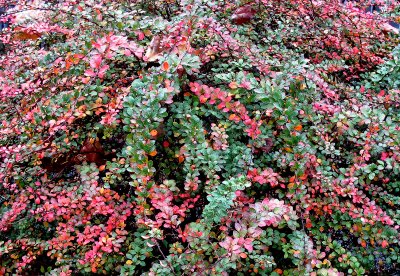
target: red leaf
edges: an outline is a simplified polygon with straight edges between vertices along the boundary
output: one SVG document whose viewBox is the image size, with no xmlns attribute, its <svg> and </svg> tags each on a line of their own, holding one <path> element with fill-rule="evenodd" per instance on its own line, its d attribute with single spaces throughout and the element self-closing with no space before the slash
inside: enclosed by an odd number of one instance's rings
<svg viewBox="0 0 400 276">
<path fill-rule="evenodd" d="M 169 70 L 169 66 L 168 62 L 165 61 L 162 66 L 162 67 L 164 71 L 168 71 Z"/>
<path fill-rule="evenodd" d="M 312 228 L 313 225 L 312 224 L 311 220 L 309 219 L 306 220 L 306 225 L 305 225 L 308 229 Z"/>
<path fill-rule="evenodd" d="M 385 248 L 390 244 L 385 240 L 383 240 L 381 245 L 382 245 L 383 248 Z"/>
<path fill-rule="evenodd" d="M 170 144 L 169 143 L 168 141 L 164 141 L 163 143 L 163 147 L 168 148 Z"/>
<path fill-rule="evenodd" d="M 250 22 L 250 21 L 254 16 L 256 14 L 256 10 L 251 6 L 250 5 L 246 5 L 237 9 L 234 13 L 231 18 L 235 24 L 239 24 L 238 25 Z"/>
</svg>

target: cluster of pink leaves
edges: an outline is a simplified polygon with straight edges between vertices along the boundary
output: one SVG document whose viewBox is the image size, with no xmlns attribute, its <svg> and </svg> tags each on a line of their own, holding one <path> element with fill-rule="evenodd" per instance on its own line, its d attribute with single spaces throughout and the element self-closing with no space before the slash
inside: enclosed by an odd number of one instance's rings
<svg viewBox="0 0 400 276">
<path fill-rule="evenodd" d="M 247 249 L 249 252 L 253 252 L 252 240 L 253 239 L 240 237 L 241 238 L 233 238 L 229 236 L 219 243 L 219 245 L 227 250 L 229 254 L 239 254 L 243 252 L 243 248 Z"/>
<path fill-rule="evenodd" d="M 261 130 L 259 128 L 263 121 L 257 121 L 251 118 L 248 114 L 246 107 L 238 101 L 233 101 L 232 95 L 231 97 L 228 92 L 222 91 L 221 89 L 217 88 L 210 87 L 206 85 L 202 85 L 198 83 L 192 82 L 190 86 L 191 91 L 197 96 L 198 96 L 201 103 L 208 103 L 212 105 L 216 105 L 217 103 L 217 108 L 222 111 L 228 113 L 232 113 L 229 115 L 229 119 L 237 123 L 242 121 L 247 127 L 245 131 L 251 138 L 255 139 L 261 134 Z"/>
<path fill-rule="evenodd" d="M 235 219 L 234 224 L 233 237 L 227 236 L 219 245 L 227 250 L 229 254 L 240 254 L 245 249 L 249 252 L 253 252 L 253 246 L 252 244 L 255 239 L 259 238 L 263 231 L 262 228 L 266 227 L 280 227 L 285 224 L 290 220 L 296 221 L 297 217 L 292 207 L 288 206 L 284 202 L 277 199 L 271 199 L 267 197 L 260 202 L 245 204 L 241 201 L 237 201 L 238 205 L 237 210 L 234 214 Z M 230 227 L 228 227 L 233 221 L 231 218 L 226 221 L 226 226 L 221 226 L 220 229 L 229 232 Z"/>
<path fill-rule="evenodd" d="M 137 223 L 153 229 L 164 227 L 167 228 L 177 228 L 180 224 L 186 217 L 186 213 L 189 209 L 194 207 L 194 205 L 200 197 L 199 195 L 192 197 L 188 194 L 183 193 L 175 195 L 168 187 L 162 184 L 163 185 L 155 185 L 149 190 L 150 195 L 152 208 L 150 209 L 155 213 L 154 220 L 153 220 L 148 217 L 138 219 Z M 183 202 L 179 205 L 175 205 L 173 201 L 180 200 Z M 140 208 L 136 211 L 140 212 Z"/>
<path fill-rule="evenodd" d="M 278 227 L 282 220 L 287 222 L 291 219 L 296 219 L 297 217 L 293 210 L 291 206 L 286 205 L 284 201 L 281 201 L 277 199 L 273 199 L 265 198 L 262 202 L 258 202 L 250 206 L 251 209 L 254 209 L 254 211 L 250 213 L 250 218 L 257 222 L 258 227 L 263 227 L 272 225 Z"/>
<path fill-rule="evenodd" d="M 302 157 L 308 160 L 306 163 L 306 170 L 304 175 L 300 177 L 292 177 L 290 181 L 296 186 L 295 193 L 301 193 L 303 188 L 309 191 L 302 198 L 302 203 L 306 203 L 308 206 L 305 211 L 305 216 L 308 217 L 310 211 L 314 211 L 315 213 L 320 215 L 324 212 L 332 215 L 334 209 L 348 214 L 355 219 L 360 219 L 362 223 L 374 225 L 377 222 L 382 222 L 383 224 L 392 225 L 394 224 L 393 220 L 378 206 L 363 193 L 360 189 L 355 186 L 355 180 L 354 173 L 357 169 L 357 164 L 353 165 L 346 174 L 347 178 L 343 180 L 335 180 L 331 183 L 327 183 L 321 173 L 316 168 L 319 166 L 316 155 L 308 154 Z M 322 202 L 318 199 L 321 195 L 328 199 Z M 289 193 L 288 198 L 292 197 Z"/>
<path fill-rule="evenodd" d="M 285 188 L 285 185 L 281 182 L 283 182 L 283 178 L 277 173 L 276 173 L 270 168 L 268 168 L 260 172 L 259 171 L 258 169 L 254 168 L 249 170 L 248 169 L 247 177 L 250 181 L 258 183 L 263 185 L 264 184 L 268 184 L 272 187 L 280 186 L 281 188 Z"/>
<path fill-rule="evenodd" d="M 125 229 L 127 220 L 131 214 L 132 204 L 112 190 L 101 188 L 95 178 L 68 189 L 62 189 L 60 185 L 51 183 L 44 177 L 41 182 L 37 181 L 35 188 L 29 187 L 15 200 L 10 209 L 2 219 L 0 223 L 0 231 L 7 231 L 12 223 L 24 213 L 49 227 L 54 227 L 56 231 L 53 239 L 40 242 L 41 253 L 46 247 L 47 255 L 62 262 L 64 257 L 58 253 L 71 254 L 73 253 L 81 265 L 89 264 L 94 272 L 100 263 L 103 254 L 118 253 L 128 233 Z M 34 260 L 29 252 L 31 247 L 20 245 L 21 249 L 28 251 L 27 255 L 21 257 L 20 267 L 23 268 Z M 98 215 L 107 218 L 104 224 L 97 225 L 93 222 Z M 77 243 L 80 247 L 79 251 L 73 251 Z M 76 226 L 85 226 L 82 232 Z"/>
<path fill-rule="evenodd" d="M 290 17 L 301 26 L 304 26 L 306 30 L 312 30 L 312 33 L 296 36 L 296 46 L 302 48 L 306 51 L 311 51 L 311 60 L 318 64 L 327 59 L 334 60 L 351 60 L 355 63 L 347 68 L 342 65 L 331 66 L 330 72 L 342 71 L 345 76 L 349 78 L 356 77 L 359 72 L 363 72 L 383 62 L 383 60 L 371 46 L 377 41 L 388 41 L 387 30 L 385 27 L 386 19 L 365 12 L 363 8 L 371 4 L 367 1 L 357 1 L 357 3 L 350 1 L 345 5 L 339 5 L 334 1 L 282 1 L 261 0 L 264 5 L 275 10 L 277 14 L 281 14 Z M 327 22 L 331 22 L 329 30 L 320 27 L 321 20 Z M 385 3 L 387 9 L 395 7 Z M 380 50 L 384 53 L 384 49 Z"/>
<path fill-rule="evenodd" d="M 224 128 L 221 128 L 214 124 L 215 123 L 211 124 L 211 131 L 212 129 L 211 136 L 211 140 L 213 141 L 212 148 L 216 150 L 225 150 L 228 148 L 228 144 L 227 140 L 228 136 L 226 133 Z"/>
<path fill-rule="evenodd" d="M 7 231 L 21 214 L 22 213 L 27 210 L 26 209 L 28 200 L 29 200 L 27 196 L 24 195 L 20 195 L 12 204 L 10 210 L 9 210 L 3 214 L 2 218 L 0 221 L 0 231 Z"/>
<path fill-rule="evenodd" d="M 218 56 L 221 58 L 234 57 L 239 58 L 248 57 L 252 64 L 254 66 L 261 72 L 265 74 L 270 73 L 270 66 L 268 65 L 263 57 L 263 50 L 251 48 L 249 45 L 241 42 L 232 35 L 237 31 L 237 27 L 227 22 L 223 24 L 214 18 L 205 18 L 198 21 L 195 28 L 207 30 L 207 36 L 213 40 L 218 41 L 218 43 L 210 43 L 203 47 L 200 53 L 200 57 L 203 63 L 207 63 L 211 61 L 211 56 Z M 215 8 L 221 12 L 225 11 L 222 4 L 221 6 Z M 224 6 L 232 8 L 232 3 L 226 2 Z"/>
<path fill-rule="evenodd" d="M 109 68 L 109 65 L 102 60 L 108 60 L 114 57 L 118 52 L 122 50 L 123 54 L 128 57 L 134 54 L 137 58 L 141 58 L 143 54 L 144 49 L 140 47 L 133 41 L 128 41 L 127 37 L 110 34 L 106 36 L 97 40 L 93 45 L 97 52 L 92 55 L 90 59 L 90 65 L 91 69 L 87 69 L 84 74 L 89 77 L 98 77 L 103 80 L 105 73 Z"/>
</svg>

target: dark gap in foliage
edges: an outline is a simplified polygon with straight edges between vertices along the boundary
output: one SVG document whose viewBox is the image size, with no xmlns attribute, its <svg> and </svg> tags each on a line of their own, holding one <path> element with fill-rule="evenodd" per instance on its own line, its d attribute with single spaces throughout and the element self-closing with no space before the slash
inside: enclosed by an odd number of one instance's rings
<svg viewBox="0 0 400 276">
<path fill-rule="evenodd" d="M 44 275 L 44 272 L 47 272 L 47 268 L 55 267 L 57 261 L 54 257 L 54 260 L 47 256 L 47 251 L 44 251 L 40 256 L 39 254 L 31 265 L 31 269 L 30 269 L 29 273 L 23 274 L 21 275 Z"/>
<path fill-rule="evenodd" d="M 205 206 L 206 206 L 207 202 L 207 194 L 203 192 L 203 193 L 200 194 L 200 198 L 198 200 L 194 205 L 196 205 L 192 208 L 188 210 L 190 211 L 186 214 L 186 218 L 185 221 L 180 224 L 180 226 L 183 230 L 185 226 L 193 222 L 196 222 L 197 220 L 202 218 L 202 214 Z"/>
</svg>

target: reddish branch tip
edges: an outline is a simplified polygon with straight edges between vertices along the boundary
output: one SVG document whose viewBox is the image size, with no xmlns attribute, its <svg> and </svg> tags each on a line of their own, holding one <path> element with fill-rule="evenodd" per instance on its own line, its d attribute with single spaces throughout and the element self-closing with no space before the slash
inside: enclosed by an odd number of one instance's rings
<svg viewBox="0 0 400 276">
<path fill-rule="evenodd" d="M 256 13 L 256 10 L 250 5 L 244 5 L 246 6 L 239 7 L 233 14 L 231 18 L 234 23 L 238 25 L 244 24 L 250 22 Z"/>
</svg>

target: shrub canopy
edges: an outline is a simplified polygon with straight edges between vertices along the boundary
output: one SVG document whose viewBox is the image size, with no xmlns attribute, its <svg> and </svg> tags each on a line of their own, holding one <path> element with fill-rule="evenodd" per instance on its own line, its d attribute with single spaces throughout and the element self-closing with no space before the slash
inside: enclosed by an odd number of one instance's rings
<svg viewBox="0 0 400 276">
<path fill-rule="evenodd" d="M 399 233 L 400 222 L 399 79 L 400 74 L 398 36 L 388 23 L 399 15 L 396 1 L 382 3 L 382 14 L 365 13 L 368 1 L 353 2 L 298 0 L 219 1 L 215 0 L 77 1 L 18 1 L 0 18 L 11 26 L 1 32 L 0 83 L 0 273 L 68 275 L 72 274 L 171 275 L 359 275 L 373 272 L 394 273 L 400 262 Z"/>
</svg>

